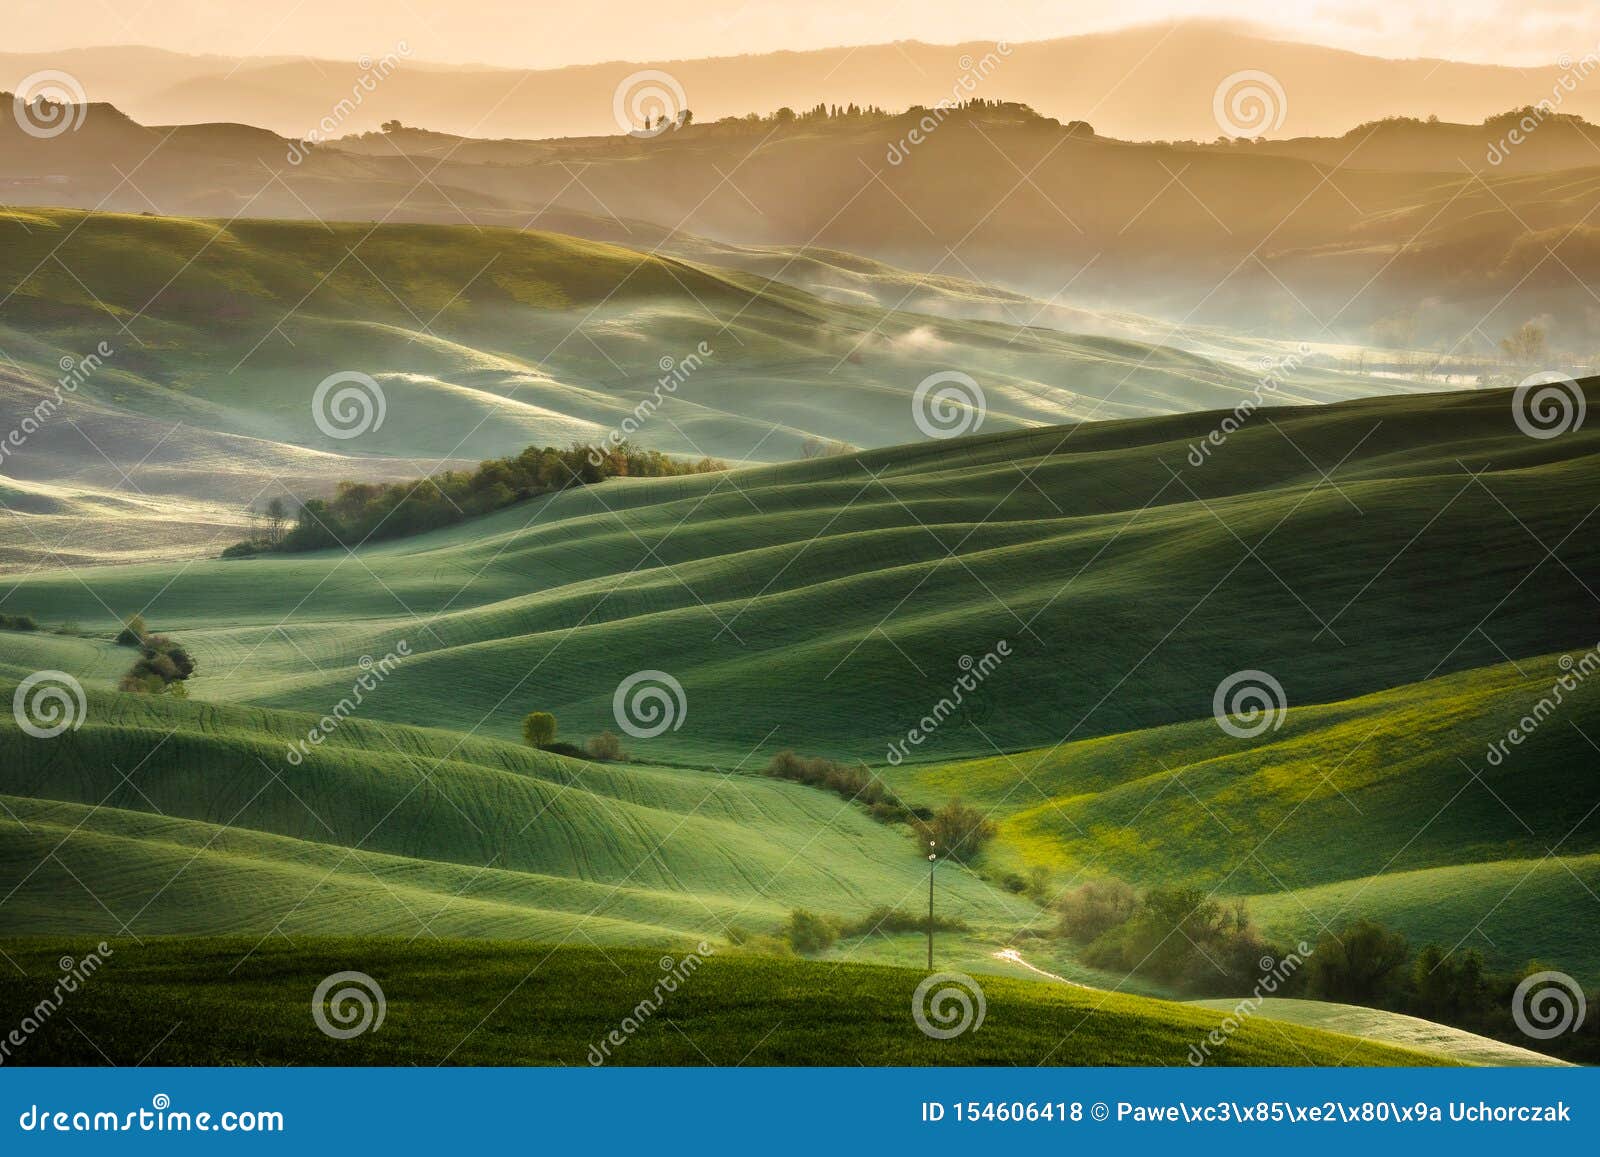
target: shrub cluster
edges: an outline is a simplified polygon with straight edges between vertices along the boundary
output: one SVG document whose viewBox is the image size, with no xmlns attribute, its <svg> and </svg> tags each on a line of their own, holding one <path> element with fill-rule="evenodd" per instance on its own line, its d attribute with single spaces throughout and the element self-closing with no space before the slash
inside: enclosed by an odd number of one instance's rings
<svg viewBox="0 0 1600 1157">
<path fill-rule="evenodd" d="M 1223 994 L 1246 993 L 1261 974 L 1260 959 L 1280 957 L 1250 921 L 1242 900 L 1226 905 L 1197 888 L 1148 889 L 1122 921 L 1104 928 L 1087 946 L 1083 959 L 1094 967 L 1141 974 L 1192 992 Z M 1102 899 L 1096 914 L 1113 919 L 1118 911 L 1114 900 L 1108 904 Z"/>
<path fill-rule="evenodd" d="M 32 632 L 39 629 L 37 624 L 29 615 L 0 614 L 0 630 Z"/>
<path fill-rule="evenodd" d="M 883 782 L 863 766 L 842 764 L 823 758 L 802 757 L 790 750 L 774 755 L 765 770 L 766 775 L 828 790 L 849 801 L 863 804 L 873 818 L 886 823 L 913 819 L 914 815 Z"/>
<path fill-rule="evenodd" d="M 628 759 L 628 753 L 624 750 L 620 737 L 613 732 L 604 731 L 586 741 L 584 752 L 590 759 L 607 762 L 622 761 Z"/>
<path fill-rule="evenodd" d="M 846 922 L 840 926 L 840 934 L 847 937 L 863 936 L 876 933 L 924 933 L 928 930 L 929 918 L 927 912 L 915 912 L 881 906 L 873 909 L 858 920 Z M 970 930 L 966 922 L 958 918 L 935 914 L 933 921 L 934 931 L 963 932 Z"/>
<path fill-rule="evenodd" d="M 116 646 L 140 647 L 149 633 L 146 622 L 141 614 L 135 614 L 128 619 L 115 638 Z"/>
<path fill-rule="evenodd" d="M 953 800 L 926 817 L 918 816 L 913 821 L 914 835 L 922 852 L 963 863 L 972 863 L 981 856 L 985 848 L 998 832 L 983 810 Z"/>
<path fill-rule="evenodd" d="M 1194 993 L 1210 995 L 1236 995 L 1248 991 L 1261 974 L 1260 959 L 1280 957 L 1250 921 L 1242 901 L 1228 905 L 1195 888 L 1153 888 L 1141 895 L 1123 881 L 1095 879 L 1067 892 L 1054 902 L 1058 917 L 1057 934 L 1083 946 L 1083 960 L 1094 967 L 1146 976 Z"/>
<path fill-rule="evenodd" d="M 833 919 L 802 909 L 793 910 L 782 928 L 782 935 L 794 951 L 803 955 L 816 955 L 826 951 L 838 940 L 841 926 Z"/>
<path fill-rule="evenodd" d="M 271 551 L 298 552 L 406 536 L 446 526 L 540 495 L 621 476 L 657 477 L 710 472 L 726 469 L 726 464 L 709 458 L 689 463 L 623 442 L 609 449 L 576 443 L 568 449 L 530 447 L 513 457 L 483 461 L 475 471 L 449 471 L 414 481 L 387 484 L 340 481 L 332 498 L 304 500 L 292 528 L 280 534 L 273 530 L 227 548 L 221 557 L 236 558 Z"/>
<path fill-rule="evenodd" d="M 181 697 L 186 697 L 187 691 L 182 685 L 194 672 L 196 666 L 193 658 L 183 647 L 169 637 L 158 635 L 145 635 L 140 644 L 140 657 L 119 682 L 119 690 L 136 693 L 159 694 L 170 691 Z"/>
</svg>

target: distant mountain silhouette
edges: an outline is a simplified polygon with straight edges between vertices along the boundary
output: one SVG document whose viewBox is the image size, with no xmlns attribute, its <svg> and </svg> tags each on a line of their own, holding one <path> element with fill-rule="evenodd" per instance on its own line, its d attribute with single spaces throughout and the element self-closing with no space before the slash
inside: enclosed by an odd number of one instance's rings
<svg viewBox="0 0 1600 1157">
<path fill-rule="evenodd" d="M 982 101 L 964 109 L 700 121 L 647 138 L 620 135 L 552 140 L 479 140 L 396 126 L 311 148 L 240 124 L 142 127 L 107 105 L 90 106 L 78 131 L 40 141 L 0 117 L 0 201 L 190 216 L 319 218 L 539 227 L 716 262 L 703 239 L 729 246 L 821 247 L 863 256 L 921 274 L 985 282 L 1078 308 L 1124 310 L 1256 335 L 1484 351 L 1524 323 L 1538 318 L 1554 346 L 1586 355 L 1600 346 L 1591 297 L 1573 283 L 1600 278 L 1600 128 L 1567 114 L 1509 113 L 1475 126 L 1390 118 L 1329 138 L 1197 144 L 1125 142 L 1014 104 Z M 780 262 L 772 275 L 806 287 L 811 262 Z"/>
<path fill-rule="evenodd" d="M 478 137 L 540 137 L 617 132 L 612 100 L 621 81 L 645 69 L 666 70 L 681 87 L 687 104 L 703 120 L 826 102 L 902 108 L 967 94 L 1021 101 L 1060 119 L 1082 116 L 1110 135 L 1140 139 L 1213 139 L 1220 132 L 1213 106 L 1219 84 L 1237 72 L 1266 71 L 1283 88 L 1282 123 L 1264 128 L 1267 137 L 1332 136 L 1358 123 L 1396 114 L 1468 122 L 1553 96 L 1561 68 L 1512 68 L 1434 60 L 1393 60 L 1276 39 L 1214 22 L 1183 22 L 1009 46 L 996 69 L 977 68 L 997 47 L 992 41 L 939 46 L 916 42 L 681 61 L 619 62 L 535 71 L 427 64 L 408 58 L 361 99 L 342 124 L 346 131 L 366 131 L 391 118 Z M 267 126 L 284 135 L 303 136 L 349 97 L 363 72 L 362 62 L 272 58 L 229 59 L 184 56 L 147 48 L 97 48 L 47 54 L 0 54 L 0 88 L 44 67 L 69 71 L 93 100 L 110 101 L 147 124 L 231 121 Z M 1600 89 L 1578 86 L 1562 110 L 1600 118 Z M 980 72 L 974 89 L 962 89 L 961 79 Z"/>
</svg>

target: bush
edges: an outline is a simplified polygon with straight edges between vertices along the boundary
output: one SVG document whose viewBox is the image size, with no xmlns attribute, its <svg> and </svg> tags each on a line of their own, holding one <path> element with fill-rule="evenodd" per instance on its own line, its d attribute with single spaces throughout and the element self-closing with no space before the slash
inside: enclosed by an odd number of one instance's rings
<svg viewBox="0 0 1600 1157">
<path fill-rule="evenodd" d="M 1058 926 L 1060 935 L 1081 944 L 1087 944 L 1131 919 L 1138 907 L 1138 895 L 1131 886 L 1118 879 L 1088 881 L 1063 895 L 1055 906 L 1060 915 Z"/>
<path fill-rule="evenodd" d="M 627 752 L 623 749 L 620 737 L 608 730 L 588 739 L 585 749 L 589 758 L 600 761 L 621 761 L 627 759 Z"/>
<path fill-rule="evenodd" d="M 552 754 L 583 760 L 589 758 L 585 750 L 577 745 L 559 741 L 555 741 L 543 746 L 539 750 Z"/>
<path fill-rule="evenodd" d="M 526 744 L 537 748 L 546 749 L 555 741 L 558 724 L 555 716 L 549 712 L 536 711 L 528 714 L 523 720 L 523 736 Z"/>
<path fill-rule="evenodd" d="M 159 694 L 191 677 L 196 669 L 196 663 L 187 650 L 166 635 L 144 635 L 140 644 L 141 656 L 119 682 L 119 690 L 135 693 Z M 135 620 L 141 628 L 144 622 L 135 617 L 124 631 L 135 630 Z"/>
<path fill-rule="evenodd" d="M 774 756 L 764 772 L 770 776 L 828 790 L 847 800 L 865 806 L 872 817 L 883 822 L 892 822 L 911 818 L 911 813 L 884 783 L 863 766 L 844 765 L 827 759 L 802 757 L 791 751 L 785 751 Z"/>
<path fill-rule="evenodd" d="M 783 928 L 783 936 L 795 951 L 804 955 L 812 955 L 824 952 L 833 946 L 839 935 L 839 926 L 830 919 L 802 909 L 792 911 Z"/>
<path fill-rule="evenodd" d="M 1431 1018 L 1452 1017 L 1478 1010 L 1486 1001 L 1489 985 L 1484 958 L 1478 950 L 1470 949 L 1446 955 L 1438 945 L 1429 944 L 1421 950 L 1413 963 L 1410 975 L 1411 1005 L 1419 1014 Z"/>
<path fill-rule="evenodd" d="M 1249 988 L 1260 975 L 1260 959 L 1269 955 L 1276 959 L 1280 954 L 1273 950 L 1250 922 L 1242 901 L 1226 906 L 1195 887 L 1147 890 L 1131 918 L 1096 937 L 1085 950 L 1085 960 L 1093 966 L 1115 971 L 1136 972 L 1195 992 L 1234 995 Z"/>
<path fill-rule="evenodd" d="M 965 863 L 975 861 L 998 832 L 995 825 L 988 820 L 986 814 L 978 809 L 953 800 L 933 813 L 932 818 L 918 821 L 914 826 L 916 837 L 924 854 L 930 851 L 942 858 L 949 858 Z"/>
<path fill-rule="evenodd" d="M 872 910 L 860 919 L 846 923 L 839 930 L 841 935 L 849 937 L 863 936 L 879 932 L 888 934 L 913 932 L 924 933 L 928 930 L 928 914 L 880 906 Z M 964 920 L 935 914 L 933 925 L 935 931 L 965 932 L 970 929 Z"/>
<path fill-rule="evenodd" d="M 22 615 L 0 614 L 0 630 L 6 630 L 27 632 L 39 630 L 38 625 L 30 616 Z"/>
<path fill-rule="evenodd" d="M 280 498 L 268 504 L 266 534 L 227 548 L 222 557 L 236 558 L 267 550 L 298 552 L 405 536 L 443 527 L 534 497 L 572 487 L 598 483 L 615 476 L 660 477 L 726 470 L 726 464 L 706 458 L 694 463 L 673 459 L 657 451 L 638 449 L 625 442 L 613 447 L 575 443 L 567 448 L 529 446 L 517 456 L 483 461 L 475 471 L 443 471 L 421 481 L 382 484 L 340 481 L 331 498 L 309 498 L 301 503 L 292 528 L 282 529 L 289 512 Z"/>
</svg>

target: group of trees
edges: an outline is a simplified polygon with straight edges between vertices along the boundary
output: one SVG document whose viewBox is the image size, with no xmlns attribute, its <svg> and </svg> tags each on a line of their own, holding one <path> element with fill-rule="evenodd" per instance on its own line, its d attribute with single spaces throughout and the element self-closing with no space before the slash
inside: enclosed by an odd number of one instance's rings
<svg viewBox="0 0 1600 1157">
<path fill-rule="evenodd" d="M 841 920 L 804 909 L 793 910 L 780 929 L 775 943 L 741 933 L 736 936 L 735 942 L 746 946 L 791 951 L 799 955 L 814 956 L 828 951 L 839 939 L 910 933 L 927 934 L 931 917 L 925 912 L 913 912 L 879 905 L 856 920 Z M 969 926 L 958 918 L 935 915 L 932 919 L 933 932 L 968 932 Z"/>
<path fill-rule="evenodd" d="M 118 689 L 125 692 L 148 694 L 170 693 L 180 698 L 188 697 L 184 682 L 193 675 L 197 665 L 190 653 L 174 640 L 166 636 L 150 633 L 142 616 L 134 615 L 125 624 L 116 638 L 117 645 L 139 648 L 139 656 L 119 681 Z"/>
<path fill-rule="evenodd" d="M 1263 960 L 1280 962 L 1274 996 L 1294 996 L 1387 1009 L 1445 1023 L 1516 1044 L 1530 1043 L 1512 1019 L 1514 991 L 1523 978 L 1550 967 L 1533 961 L 1517 971 L 1494 972 L 1475 948 L 1448 950 L 1431 943 L 1414 952 L 1404 935 L 1367 918 L 1324 932 L 1295 968 L 1281 966 L 1288 956 L 1253 925 L 1241 902 L 1218 901 L 1199 888 L 1153 888 L 1141 893 L 1120 880 L 1090 881 L 1061 895 L 1052 905 L 1059 920 L 1054 933 L 1081 946 L 1085 962 L 1107 970 L 1144 975 L 1196 995 L 1238 997 L 1250 995 L 1264 977 Z M 1539 1043 L 1540 1048 L 1576 1061 L 1600 1062 L 1600 1018 L 1592 1015 L 1576 1031 Z M 1590 993 L 1588 1005 L 1600 1004 L 1600 994 Z"/>
<path fill-rule="evenodd" d="M 1084 947 L 1084 960 L 1096 968 L 1142 974 L 1188 991 L 1232 995 L 1247 991 L 1260 973 L 1260 960 L 1265 956 L 1279 957 L 1251 922 L 1241 901 L 1230 904 L 1215 900 L 1197 888 L 1150 889 L 1141 896 L 1120 880 L 1091 881 L 1065 894 L 1057 903 L 1060 934 Z"/>
<path fill-rule="evenodd" d="M 306 499 L 292 518 L 283 499 L 273 498 L 259 514 L 252 537 L 225 550 L 222 557 L 243 557 L 267 551 L 297 552 L 405 536 L 449 525 L 534 497 L 574 486 L 593 484 L 615 476 L 660 477 L 724 470 L 727 464 L 713 460 L 685 461 L 623 442 L 611 447 L 575 444 L 568 448 L 530 447 L 514 457 L 483 461 L 475 471 L 449 471 L 404 483 L 339 482 L 333 497 Z"/>
<path fill-rule="evenodd" d="M 625 761 L 630 757 L 623 747 L 620 737 L 609 731 L 603 731 L 587 740 L 583 747 L 557 741 L 558 721 L 552 713 L 536 710 L 524 717 L 522 730 L 525 743 L 529 746 L 556 754 L 605 762 Z"/>
<path fill-rule="evenodd" d="M 29 615 L 0 614 L 0 630 L 30 632 L 39 630 L 37 623 Z"/>
</svg>

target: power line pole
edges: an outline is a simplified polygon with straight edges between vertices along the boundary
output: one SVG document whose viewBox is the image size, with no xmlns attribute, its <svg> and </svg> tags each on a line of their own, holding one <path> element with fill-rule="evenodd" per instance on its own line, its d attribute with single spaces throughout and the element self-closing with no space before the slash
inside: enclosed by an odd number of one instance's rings
<svg viewBox="0 0 1600 1157">
<path fill-rule="evenodd" d="M 928 970 L 932 970 L 934 966 L 934 876 L 937 860 L 936 852 L 932 850 L 936 845 L 934 840 L 929 841 L 930 852 L 927 857 L 930 863 L 929 882 L 929 900 L 927 942 L 928 948 Z"/>
</svg>

